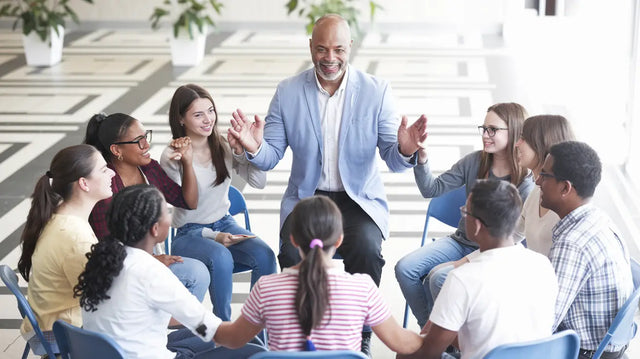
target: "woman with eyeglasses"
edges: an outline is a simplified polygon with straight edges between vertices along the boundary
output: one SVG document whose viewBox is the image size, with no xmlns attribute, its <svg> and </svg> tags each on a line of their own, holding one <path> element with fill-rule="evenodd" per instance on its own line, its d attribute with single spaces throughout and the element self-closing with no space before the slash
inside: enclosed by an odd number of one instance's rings
<svg viewBox="0 0 640 359">
<path fill-rule="evenodd" d="M 185 176 L 182 187 L 170 179 L 155 160 L 151 159 L 149 151 L 152 131 L 146 130 L 140 121 L 126 114 L 116 113 L 110 115 L 96 114 L 89 121 L 84 142 L 97 148 L 115 174 L 112 180 L 111 187 L 114 194 L 126 187 L 138 184 L 150 184 L 159 189 L 169 203 L 176 207 L 194 209 L 198 204 L 198 193 L 195 175 L 192 165 L 192 152 L 189 138 L 185 137 L 174 140 L 169 144 L 182 154 L 179 161 L 183 164 Z M 194 259 L 162 254 L 162 246 L 158 246 L 156 258 L 168 267 L 198 299 L 202 300 L 209 285 L 209 275 L 204 264 Z M 109 233 L 106 214 L 112 199 L 111 197 L 97 203 L 91 213 L 89 221 L 98 239 L 104 239 Z"/>
<path fill-rule="evenodd" d="M 517 103 L 499 103 L 488 108 L 483 125 L 477 127 L 482 138 L 483 149 L 466 155 L 449 169 L 437 177 L 432 174 L 425 145 L 418 152 L 418 164 L 414 169 L 414 176 L 421 193 L 426 198 L 432 198 L 466 185 L 467 196 L 477 179 L 487 178 L 505 180 L 517 186 L 521 196 L 524 200 L 535 185 L 527 168 L 518 164 L 515 154 L 515 145 L 520 137 L 524 120 L 527 116 L 525 108 Z M 478 245 L 469 240 L 465 234 L 464 219 L 461 220 L 455 233 L 437 240 L 403 257 L 395 266 L 395 273 L 401 289 L 421 328 L 426 324 L 434 302 L 427 282 L 423 286 L 423 280 L 432 269 L 440 264 L 458 260 L 478 249 Z"/>
</svg>

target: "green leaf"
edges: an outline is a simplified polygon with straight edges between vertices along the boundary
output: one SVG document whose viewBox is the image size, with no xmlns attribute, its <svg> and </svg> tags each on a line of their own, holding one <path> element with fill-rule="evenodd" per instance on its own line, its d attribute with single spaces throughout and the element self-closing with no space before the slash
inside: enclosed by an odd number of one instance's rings
<svg viewBox="0 0 640 359">
<path fill-rule="evenodd" d="M 158 27 L 159 21 L 160 21 L 162 17 L 169 15 L 169 12 L 166 10 L 158 7 L 157 6 L 149 19 L 153 22 L 151 23 L 152 29 L 157 29 Z"/>
<path fill-rule="evenodd" d="M 286 7 L 288 11 L 287 14 L 289 15 L 296 9 L 298 5 L 298 1 L 296 0 L 291 0 L 284 6 Z"/>
<path fill-rule="evenodd" d="M 221 10 L 224 5 L 223 4 L 218 2 L 215 0 L 210 0 L 210 3 L 213 8 L 217 14 L 221 14 Z"/>
<path fill-rule="evenodd" d="M 174 23 L 173 30 L 174 38 L 177 38 L 178 36 L 179 31 L 180 27 L 181 26 L 177 23 Z"/>
<path fill-rule="evenodd" d="M 9 15 L 9 11 L 11 8 L 11 4 L 4 4 L 0 9 L 0 17 L 7 16 Z"/>
<path fill-rule="evenodd" d="M 70 8 L 66 5 L 64 5 L 65 10 L 67 10 L 72 19 L 75 23 L 79 23 L 79 19 L 76 13 Z"/>
<path fill-rule="evenodd" d="M 206 15 L 203 19 L 206 23 L 212 26 L 212 27 L 216 25 L 215 24 L 213 20 L 212 20 L 210 16 Z M 201 32 L 202 34 L 202 31 Z"/>
</svg>

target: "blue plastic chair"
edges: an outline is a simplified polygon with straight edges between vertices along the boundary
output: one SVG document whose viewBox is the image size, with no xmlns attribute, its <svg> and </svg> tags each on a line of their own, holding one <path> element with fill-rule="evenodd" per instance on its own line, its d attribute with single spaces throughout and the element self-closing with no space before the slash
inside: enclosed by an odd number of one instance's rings
<svg viewBox="0 0 640 359">
<path fill-rule="evenodd" d="M 250 343 L 246 343 L 243 347 L 236 349 L 231 349 L 221 346 L 214 349 L 199 356 L 206 357 L 226 359 L 245 359 L 250 358 L 256 355 L 256 354 L 266 352 L 267 348 L 261 345 Z"/>
<path fill-rule="evenodd" d="M 640 264 L 631 258 L 631 268 L 635 290 L 620 309 L 617 314 L 608 330 L 593 356 L 592 359 L 599 359 L 609 344 L 617 346 L 621 346 L 626 345 L 634 338 L 637 331 L 637 325 L 634 321 L 634 317 L 640 301 L 640 288 L 637 283 L 640 282 Z"/>
<path fill-rule="evenodd" d="M 580 339 L 576 332 L 572 330 L 565 330 L 543 339 L 519 343 L 507 344 L 499 346 L 491 350 L 483 359 L 532 359 L 547 358 L 551 357 L 555 359 L 574 359 L 578 358 L 580 346 Z"/>
<path fill-rule="evenodd" d="M 63 359 L 81 358 L 102 359 L 125 359 L 126 355 L 122 348 L 111 338 L 105 334 L 89 331 L 72 325 L 61 320 L 57 320 L 53 326 L 53 330 L 60 349 L 60 353 Z"/>
<path fill-rule="evenodd" d="M 248 209 L 247 206 L 246 201 L 242 193 L 234 186 L 230 185 L 229 190 L 228 196 L 230 203 L 229 213 L 233 216 L 238 214 L 243 213 L 245 221 L 245 227 L 249 232 L 251 229 Z M 251 268 L 247 266 L 241 264 L 235 263 L 234 266 L 233 273 L 239 273 L 249 271 L 251 271 Z M 261 341 L 266 344 L 268 341 L 266 330 L 262 330 L 258 337 Z M 252 288 L 255 283 L 251 282 L 250 287 Z"/>
<path fill-rule="evenodd" d="M 430 200 L 426 216 L 421 242 L 421 247 L 424 246 L 428 233 L 428 227 L 430 218 L 432 217 L 452 227 L 457 227 L 461 218 L 460 209 L 466 202 L 466 193 L 465 186 L 461 187 L 443 194 Z M 409 314 L 409 308 L 408 303 L 405 306 L 403 325 L 404 329 L 407 327 Z"/>
<path fill-rule="evenodd" d="M 272 351 L 264 352 L 256 354 L 250 357 L 250 359 L 281 359 L 304 358 L 319 358 L 342 359 L 369 359 L 366 355 L 360 352 L 345 350 L 338 350 L 334 351 L 318 351 L 296 352 Z"/>
<path fill-rule="evenodd" d="M 51 358 L 55 358 L 55 353 L 59 352 L 57 345 L 50 345 L 39 326 L 34 313 L 27 300 L 20 290 L 17 276 L 13 270 L 7 265 L 0 265 L 0 277 L 8 289 L 13 293 L 16 298 L 19 311 L 22 317 L 28 319 L 36 335 L 34 338 L 26 343 L 22 358 L 25 359 L 28 355 L 31 348 L 36 355 L 47 355 Z"/>
<path fill-rule="evenodd" d="M 245 228 L 249 231 L 251 231 L 250 221 L 249 214 L 245 199 L 241 192 L 235 187 L 230 185 L 228 194 L 228 198 L 230 203 L 229 213 L 233 216 L 242 213 L 244 214 L 245 224 Z M 175 235 L 176 230 L 172 227 L 170 230 L 166 240 L 165 241 L 165 253 L 170 254 L 171 242 Z M 234 272 L 241 272 L 246 271 L 251 269 L 247 267 L 242 267 L 237 270 L 234 267 Z"/>
<path fill-rule="evenodd" d="M 244 213 L 245 224 L 245 228 L 249 231 L 251 231 L 249 216 L 249 214 L 244 196 L 242 194 L 238 189 L 233 186 L 230 186 L 228 196 L 230 203 L 229 213 L 234 216 L 240 213 Z"/>
</svg>

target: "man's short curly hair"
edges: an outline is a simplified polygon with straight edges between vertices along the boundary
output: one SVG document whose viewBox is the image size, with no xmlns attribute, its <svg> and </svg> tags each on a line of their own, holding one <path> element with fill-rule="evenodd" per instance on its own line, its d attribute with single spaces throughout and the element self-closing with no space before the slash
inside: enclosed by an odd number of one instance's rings
<svg viewBox="0 0 640 359">
<path fill-rule="evenodd" d="M 599 156 L 590 146 L 585 143 L 576 141 L 569 141 L 557 144 L 551 147 L 550 154 L 553 158 L 552 170 L 557 180 L 566 180 L 572 183 L 578 195 L 582 198 L 588 198 L 592 197 L 598 184 L 601 179 L 602 165 Z"/>
</svg>

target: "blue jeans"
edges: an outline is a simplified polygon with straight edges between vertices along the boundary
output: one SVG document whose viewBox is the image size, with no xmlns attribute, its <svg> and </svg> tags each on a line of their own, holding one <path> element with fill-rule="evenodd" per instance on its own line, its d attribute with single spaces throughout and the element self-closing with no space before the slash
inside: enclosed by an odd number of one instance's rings
<svg viewBox="0 0 640 359">
<path fill-rule="evenodd" d="M 210 284 L 210 279 L 207 267 L 200 261 L 192 258 L 182 257 L 183 262 L 174 263 L 169 266 L 169 268 L 172 272 L 189 291 L 191 293 L 198 298 L 199 301 L 202 302 L 207 289 Z"/>
<path fill-rule="evenodd" d="M 431 294 L 434 303 L 447 277 L 449 272 L 454 269 L 454 265 L 447 265 L 440 268 L 435 269 L 429 273 L 427 277 L 423 280 L 423 284 L 426 292 Z"/>
<path fill-rule="evenodd" d="M 434 301 L 428 285 L 424 286 L 422 281 L 432 269 L 439 264 L 451 261 L 459 260 L 476 249 L 462 244 L 452 238 L 447 236 L 430 243 L 408 254 L 398 261 L 395 267 L 395 275 L 405 298 L 418 322 L 418 325 L 422 328 L 426 324 L 433 306 Z"/>
<path fill-rule="evenodd" d="M 172 254 L 194 258 L 205 264 L 209 272 L 210 278 L 209 291 L 213 307 L 214 314 L 224 321 L 229 321 L 231 314 L 232 282 L 232 275 L 234 271 L 251 270 L 251 287 L 263 275 L 276 273 L 276 266 L 275 255 L 269 246 L 259 238 L 251 238 L 235 244 L 228 248 L 212 239 L 202 237 L 202 229 L 206 227 L 216 231 L 225 232 L 233 234 L 242 234 L 253 235 L 249 231 L 238 225 L 232 216 L 226 215 L 221 219 L 211 224 L 206 225 L 190 223 L 179 228 L 172 244 Z"/>
<path fill-rule="evenodd" d="M 176 353 L 176 359 L 190 359 L 199 357 L 216 348 L 215 342 L 210 341 L 206 342 L 192 333 L 189 329 L 183 328 L 170 333 L 167 339 L 167 349 Z"/>
</svg>

